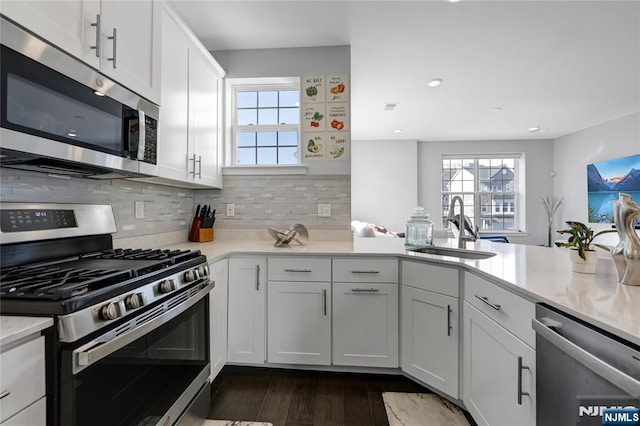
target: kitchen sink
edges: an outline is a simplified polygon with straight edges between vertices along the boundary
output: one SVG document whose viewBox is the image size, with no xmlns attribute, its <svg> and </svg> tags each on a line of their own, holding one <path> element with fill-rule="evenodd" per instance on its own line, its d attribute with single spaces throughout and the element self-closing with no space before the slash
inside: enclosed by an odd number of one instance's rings
<svg viewBox="0 0 640 426">
<path fill-rule="evenodd" d="M 445 256 L 457 257 L 461 258 L 470 259 L 486 259 L 492 257 L 496 255 L 496 253 L 483 251 L 472 250 L 444 247 L 430 246 L 432 247 L 425 247 L 407 248 L 408 251 Z"/>
</svg>

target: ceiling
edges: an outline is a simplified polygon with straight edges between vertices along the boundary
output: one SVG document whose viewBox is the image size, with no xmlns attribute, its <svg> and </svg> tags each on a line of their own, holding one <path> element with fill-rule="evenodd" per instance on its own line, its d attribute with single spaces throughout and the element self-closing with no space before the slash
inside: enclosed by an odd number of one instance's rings
<svg viewBox="0 0 640 426">
<path fill-rule="evenodd" d="M 639 111 L 640 107 L 640 1 L 586 1 L 462 0 L 454 4 L 441 0 L 315 1 L 173 0 L 172 5 L 210 51 L 229 50 L 342 45 L 351 45 L 351 104 L 352 140 L 381 140 L 412 139 L 432 141 L 471 140 L 552 139 Z M 425 84 L 434 77 L 444 80 L 440 87 L 430 88 Z M 385 110 L 386 103 L 398 103 L 392 111 Z M 536 132 L 528 131 L 533 125 L 542 128 Z"/>
</svg>

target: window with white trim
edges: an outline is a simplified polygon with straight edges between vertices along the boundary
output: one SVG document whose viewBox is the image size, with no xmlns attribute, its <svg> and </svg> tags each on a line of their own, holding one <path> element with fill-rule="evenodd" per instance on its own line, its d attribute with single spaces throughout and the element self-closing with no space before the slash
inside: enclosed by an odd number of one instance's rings
<svg viewBox="0 0 640 426">
<path fill-rule="evenodd" d="M 519 211 L 524 208 L 521 201 L 522 197 L 518 197 L 519 170 L 524 160 L 520 154 L 506 154 L 498 156 L 456 155 L 442 155 L 441 189 L 442 209 L 442 225 L 446 227 L 451 199 L 458 194 L 464 200 L 465 214 L 471 218 L 474 225 L 478 225 L 480 231 L 492 232 L 519 231 Z M 456 206 L 455 215 L 459 213 Z"/>
<path fill-rule="evenodd" d="M 277 79 L 234 79 L 234 83 L 231 87 L 231 154 L 230 158 L 232 166 L 289 165 L 298 165 L 300 161 L 299 147 L 300 133 L 300 103 L 299 78 L 281 78 Z"/>
</svg>

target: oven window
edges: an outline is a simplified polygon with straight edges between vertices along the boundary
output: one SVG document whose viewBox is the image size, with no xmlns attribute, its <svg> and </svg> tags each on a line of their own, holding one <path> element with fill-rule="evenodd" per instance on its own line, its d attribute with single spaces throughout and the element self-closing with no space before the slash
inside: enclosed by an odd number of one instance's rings
<svg viewBox="0 0 640 426">
<path fill-rule="evenodd" d="M 72 378 L 72 398 L 70 410 L 74 418 L 70 423 L 61 418 L 61 424 L 92 425 L 126 425 L 155 424 L 179 398 L 182 393 L 209 364 L 208 343 L 207 298 L 204 298 L 182 314 L 166 324 L 126 346 L 80 372 Z"/>
</svg>

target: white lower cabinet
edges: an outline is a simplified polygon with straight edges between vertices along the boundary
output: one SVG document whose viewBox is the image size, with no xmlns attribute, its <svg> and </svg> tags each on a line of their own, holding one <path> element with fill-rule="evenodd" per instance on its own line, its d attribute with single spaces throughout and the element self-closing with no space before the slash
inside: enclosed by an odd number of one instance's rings
<svg viewBox="0 0 640 426">
<path fill-rule="evenodd" d="M 458 271 L 455 269 L 420 263 L 402 261 L 402 301 L 401 305 L 402 319 L 402 354 L 401 367 L 404 372 L 417 379 L 454 398 L 458 398 L 459 366 L 459 284 Z"/>
<path fill-rule="evenodd" d="M 359 284 L 353 283 L 333 283 L 333 363 L 337 365 L 352 366 L 398 368 L 398 284 L 374 283 Z"/>
<path fill-rule="evenodd" d="M 224 259 L 209 266 L 211 280 L 215 281 L 215 287 L 210 293 L 210 351 L 211 369 L 210 380 L 213 380 L 218 374 L 226 363 L 227 359 L 227 313 L 228 281 L 228 260 Z"/>
<path fill-rule="evenodd" d="M 536 425 L 535 416 L 535 351 L 521 340 L 465 300 L 464 305 L 464 314 L 463 401 L 478 425 L 505 426 L 520 425 L 518 426 Z"/>
<path fill-rule="evenodd" d="M 227 361 L 237 363 L 262 364 L 265 360 L 265 336 L 266 332 L 265 323 L 266 293 L 266 259 L 261 257 L 249 258 L 229 258 L 228 317 Z"/>
<path fill-rule="evenodd" d="M 330 365 L 331 361 L 331 287 L 329 282 L 290 282 L 268 281 L 268 331 L 267 335 L 268 349 L 268 362 L 274 363 L 320 365 Z"/>
</svg>

